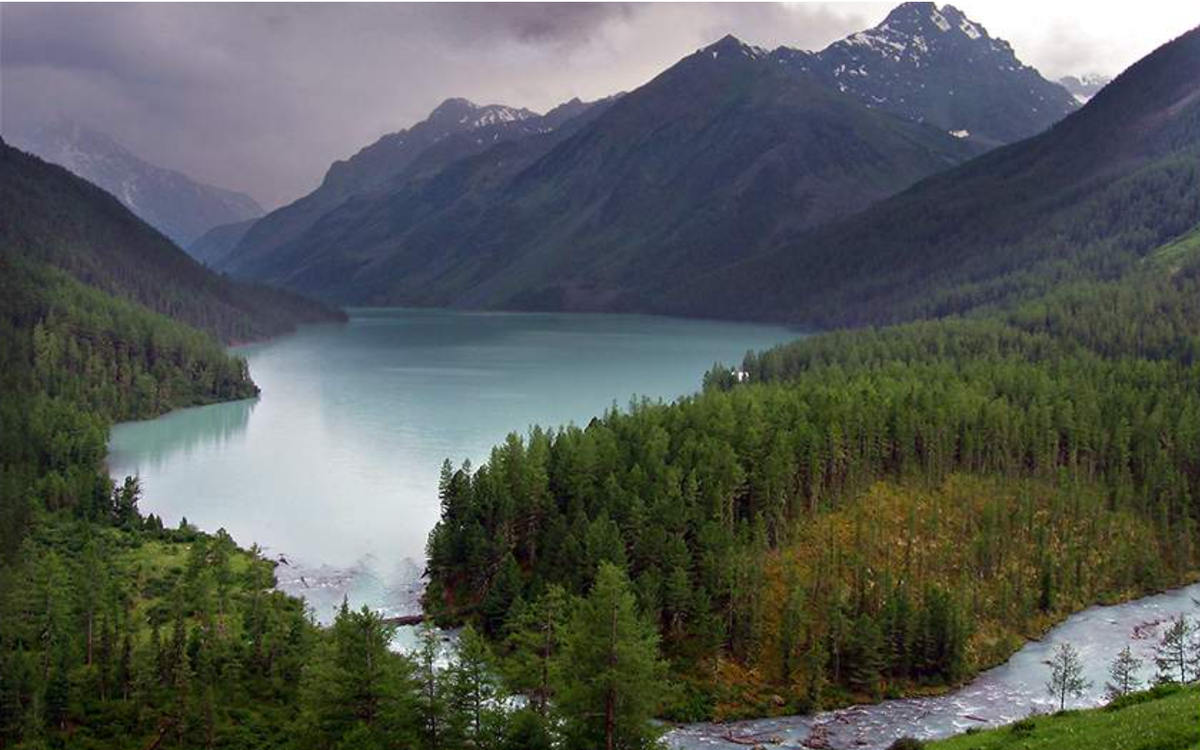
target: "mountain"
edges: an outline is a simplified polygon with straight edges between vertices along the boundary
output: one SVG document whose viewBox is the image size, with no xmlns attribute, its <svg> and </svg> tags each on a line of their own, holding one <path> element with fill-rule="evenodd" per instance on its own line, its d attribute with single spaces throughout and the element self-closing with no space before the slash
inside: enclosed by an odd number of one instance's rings
<svg viewBox="0 0 1200 750">
<path fill-rule="evenodd" d="M 106 190 L 138 216 L 184 248 L 210 228 L 223 224 L 262 216 L 262 208 L 248 195 L 197 182 L 184 174 L 145 162 L 106 134 L 66 119 L 58 119 L 13 136 L 12 143 L 22 149 L 63 167 Z"/>
<path fill-rule="evenodd" d="M 211 267 L 216 267 L 226 258 L 242 239 L 255 223 L 257 219 L 248 219 L 244 221 L 216 226 L 210 229 L 185 248 L 188 253 L 199 262 Z"/>
<path fill-rule="evenodd" d="M 82 283 L 209 332 L 226 341 L 248 340 L 289 331 L 298 323 L 342 320 L 345 315 L 290 293 L 230 280 L 204 268 L 165 236 L 135 216 L 111 194 L 62 168 L 0 142 L 0 253 L 14 257 L 22 263 L 58 268 Z"/>
<path fill-rule="evenodd" d="M 288 205 L 271 212 L 257 222 L 237 245 L 237 252 L 231 256 L 230 267 L 234 270 L 299 237 L 322 216 L 354 195 L 380 188 L 405 174 L 421 174 L 434 171 L 453 161 L 482 151 L 496 144 L 553 130 L 567 120 L 585 111 L 590 106 L 575 99 L 543 115 L 524 109 L 498 105 L 478 105 L 462 98 L 451 98 L 442 103 L 424 120 L 405 130 L 385 135 L 347 160 L 336 162 L 329 168 L 320 186 L 313 192 Z"/>
<path fill-rule="evenodd" d="M 644 86 L 624 96 L 565 138 L 536 140 L 544 149 L 515 143 L 452 164 L 426 178 L 393 184 L 393 189 L 362 195 L 325 216 L 309 232 L 252 265 L 229 266 L 236 273 L 340 301 L 483 307 L 620 310 L 642 308 L 660 285 L 747 257 L 776 236 L 848 214 L 980 152 L 981 145 L 953 137 L 944 130 L 863 106 L 807 73 L 777 63 L 769 53 L 728 36 L 682 60 Z"/>
<path fill-rule="evenodd" d="M 1192 230 L 1200 220 L 1200 28 L 1154 51 L 1101 90 L 1088 104 L 1041 135 L 994 151 L 966 164 L 936 176 L 845 221 L 789 238 L 768 253 L 663 296 L 656 311 L 705 316 L 786 320 L 831 325 L 856 325 L 944 315 L 1009 303 L 1073 281 L 1116 278 L 1141 266 L 1147 252 Z"/>
<path fill-rule="evenodd" d="M 1112 80 L 1111 77 L 1098 74 L 1088 74 L 1081 76 L 1065 76 L 1057 81 L 1066 89 L 1081 103 L 1085 103 Z"/>
<path fill-rule="evenodd" d="M 785 238 L 850 214 L 1003 142 L 1034 135 L 1078 106 L 1067 91 L 1018 61 L 1011 48 L 950 6 L 908 2 L 894 10 L 882 24 L 815 53 L 781 48 L 769 53 L 728 36 L 686 58 L 649 83 L 596 113 L 567 138 L 519 137 L 466 158 L 431 158 L 436 146 L 411 161 L 429 168 L 407 168 L 329 210 L 309 212 L 299 233 L 269 232 L 260 221 L 222 265 L 223 270 L 342 302 L 534 309 L 641 310 L 652 308 L 664 291 L 773 247 Z"/>
<path fill-rule="evenodd" d="M 808 72 L 868 106 L 883 109 L 912 120 L 928 122 L 961 137 L 976 139 L 991 146 L 1013 142 L 1039 133 L 1077 108 L 1078 104 L 1066 89 L 1043 78 L 1037 70 L 1020 62 L 1008 42 L 991 37 L 986 29 L 949 4 L 938 8 L 933 2 L 910 2 L 896 7 L 879 26 L 854 34 L 814 54 L 782 47 L 772 55 L 780 62 Z"/>
</svg>

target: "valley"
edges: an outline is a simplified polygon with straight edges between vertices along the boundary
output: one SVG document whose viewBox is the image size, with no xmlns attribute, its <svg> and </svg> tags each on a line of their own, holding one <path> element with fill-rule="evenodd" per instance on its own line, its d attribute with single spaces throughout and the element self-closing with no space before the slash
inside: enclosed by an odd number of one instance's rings
<svg viewBox="0 0 1200 750">
<path fill-rule="evenodd" d="M 181 123 L 183 89 L 210 108 L 217 90 L 239 103 L 211 128 L 255 136 L 168 158 L 263 186 L 283 178 L 255 173 L 253 164 L 330 163 L 279 134 L 305 132 L 306 144 L 365 142 L 275 208 L 147 162 L 101 130 L 60 115 L 0 141 L 0 746 L 13 748 L 367 750 L 649 750 L 767 746 L 875 750 L 1110 742 L 1116 750 L 1200 747 L 1192 701 L 1200 674 L 1200 29 L 1193 18 L 1105 75 L 1034 68 L 997 32 L 950 5 L 906 1 L 873 25 L 848 7 L 723 8 L 506 6 L 111 7 L 122 34 L 92 35 L 46 76 L 40 66 L 107 21 L 83 7 L 4 8 L 2 61 L 28 107 L 62 79 L 99 74 L 127 96 L 90 109 L 110 125 L 129 110 Z M 808 46 L 743 41 L 773 13 L 830 24 Z M 659 13 L 693 29 L 694 47 L 661 30 L 669 56 L 638 56 L 627 41 Z M 596 38 L 637 57 L 637 74 L 567 80 L 586 54 L 624 63 Z M 165 44 L 138 48 L 158 69 L 112 50 L 113 39 L 151 31 L 191 54 L 163 57 Z M 84 98 L 77 80 L 58 103 L 80 115 Z M 423 92 L 383 113 L 377 103 L 397 91 Z M 416 67 L 393 62 L 422 50 Z"/>
</svg>

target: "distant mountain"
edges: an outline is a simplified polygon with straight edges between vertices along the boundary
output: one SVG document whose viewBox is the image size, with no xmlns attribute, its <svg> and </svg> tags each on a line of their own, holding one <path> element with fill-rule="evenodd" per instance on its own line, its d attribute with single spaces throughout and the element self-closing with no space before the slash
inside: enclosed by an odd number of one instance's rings
<svg viewBox="0 0 1200 750">
<path fill-rule="evenodd" d="M 772 55 L 777 61 L 805 70 L 870 107 L 883 109 L 916 121 L 928 122 L 960 137 L 976 139 L 988 145 L 1010 143 L 1039 133 L 1077 108 L 1077 101 L 1060 85 L 1044 79 L 1037 70 L 1020 62 L 1008 42 L 991 37 L 986 29 L 949 4 L 939 8 L 932 2 L 909 2 L 896 7 L 879 26 L 852 35 L 816 53 L 781 48 Z"/>
<path fill-rule="evenodd" d="M 1030 297 L 1069 282 L 1115 278 L 1141 267 L 1148 252 L 1192 230 L 1200 223 L 1200 28 L 1154 51 L 1101 90 L 1086 106 L 1039 136 L 1002 148 L 928 180 L 845 221 L 789 238 L 769 253 L 661 296 L 658 311 L 703 316 L 784 320 L 831 325 L 878 323 L 958 313 Z"/>
<path fill-rule="evenodd" d="M 345 319 L 341 313 L 287 292 L 231 280 L 207 270 L 166 237 L 125 208 L 113 195 L 62 168 L 0 142 L 0 253 L 13 255 L 24 263 L 43 264 L 63 270 L 85 284 L 212 333 L 225 341 L 242 341 L 285 332 L 299 323 Z"/>
<path fill-rule="evenodd" d="M 184 249 L 199 262 L 211 267 L 217 267 L 232 251 L 255 223 L 256 219 L 249 219 L 244 221 L 216 226 L 206 232 Z"/>
<path fill-rule="evenodd" d="M 294 202 L 270 213 L 257 222 L 239 243 L 237 251 L 228 258 L 232 270 L 251 263 L 299 237 L 327 212 L 337 207 L 352 196 L 384 187 L 388 183 L 405 175 L 417 175 L 435 171 L 453 161 L 482 151 L 496 144 L 553 130 L 567 120 L 584 112 L 590 106 L 576 99 L 541 116 L 529 110 L 499 105 L 478 105 L 461 98 L 451 98 L 442 103 L 424 120 L 407 129 L 386 135 L 348 159 L 333 164 L 316 190 Z"/>
<path fill-rule="evenodd" d="M 1098 91 L 1112 81 L 1111 77 L 1098 74 L 1089 74 L 1081 76 L 1068 76 L 1060 78 L 1058 82 L 1074 96 L 1080 103 L 1085 103 L 1093 97 Z"/>
<path fill-rule="evenodd" d="M 562 138 L 529 139 L 542 147 L 519 141 L 452 164 L 426 177 L 360 196 L 325 216 L 302 236 L 253 262 L 230 267 L 250 277 L 339 301 L 482 307 L 625 310 L 644 308 L 658 287 L 748 257 L 776 236 L 854 212 L 927 176 L 978 154 L 981 147 L 950 135 L 943 129 L 865 107 L 806 73 L 778 64 L 769 53 L 728 37 L 691 55 Z"/>
<path fill-rule="evenodd" d="M 184 248 L 210 228 L 223 224 L 262 216 L 262 208 L 249 196 L 198 182 L 181 173 L 145 162 L 106 134 L 67 119 L 59 119 L 12 136 L 13 145 L 63 167 L 114 195 L 122 204 Z"/>
</svg>

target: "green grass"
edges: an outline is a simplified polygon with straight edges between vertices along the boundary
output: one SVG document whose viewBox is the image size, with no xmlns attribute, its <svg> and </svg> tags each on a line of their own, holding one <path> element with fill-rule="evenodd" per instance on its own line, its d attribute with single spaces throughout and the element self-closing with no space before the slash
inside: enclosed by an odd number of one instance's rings
<svg viewBox="0 0 1200 750">
<path fill-rule="evenodd" d="M 1149 255 L 1147 259 L 1150 265 L 1173 272 L 1200 255 L 1200 226 L 1175 240 L 1162 246 Z"/>
<path fill-rule="evenodd" d="M 1189 688 L 1158 697 L 1153 693 L 1142 694 L 1134 699 L 1147 698 L 1118 709 L 1110 708 L 1065 713 L 1028 719 L 999 729 L 963 735 L 927 745 L 933 750 L 1200 750 L 1200 689 Z"/>
</svg>

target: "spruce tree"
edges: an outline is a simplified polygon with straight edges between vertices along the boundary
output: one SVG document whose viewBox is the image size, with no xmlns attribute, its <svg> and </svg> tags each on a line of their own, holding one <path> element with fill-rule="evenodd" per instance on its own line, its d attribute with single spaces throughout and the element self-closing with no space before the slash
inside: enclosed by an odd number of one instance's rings
<svg viewBox="0 0 1200 750">
<path fill-rule="evenodd" d="M 500 633 L 514 601 L 521 595 L 522 581 L 520 567 L 511 552 L 505 555 L 497 571 L 491 580 L 480 607 L 483 628 L 488 635 L 495 636 Z"/>
<path fill-rule="evenodd" d="M 559 653 L 568 614 L 567 594 L 561 586 L 551 585 L 546 591 L 512 618 L 506 645 L 510 653 L 504 664 L 506 681 L 513 691 L 526 695 L 532 709 L 542 716 L 547 714 L 553 693 L 552 665 Z"/>
<path fill-rule="evenodd" d="M 625 573 L 612 563 L 601 563 L 593 587 L 586 598 L 578 602 L 565 634 L 563 649 L 555 667 L 558 689 L 555 707 L 559 712 L 568 747 L 638 750 L 654 747 L 659 733 L 651 721 L 664 693 L 665 664 L 658 659 L 658 635 L 653 625 L 640 616 L 636 608 L 636 599 Z"/>
<path fill-rule="evenodd" d="M 493 655 L 486 641 L 469 623 L 460 633 L 456 647 L 455 658 L 448 671 L 447 679 L 450 706 L 463 725 L 462 733 L 471 746 L 480 747 L 492 745 L 499 734 L 503 718 L 501 688 Z"/>
</svg>

